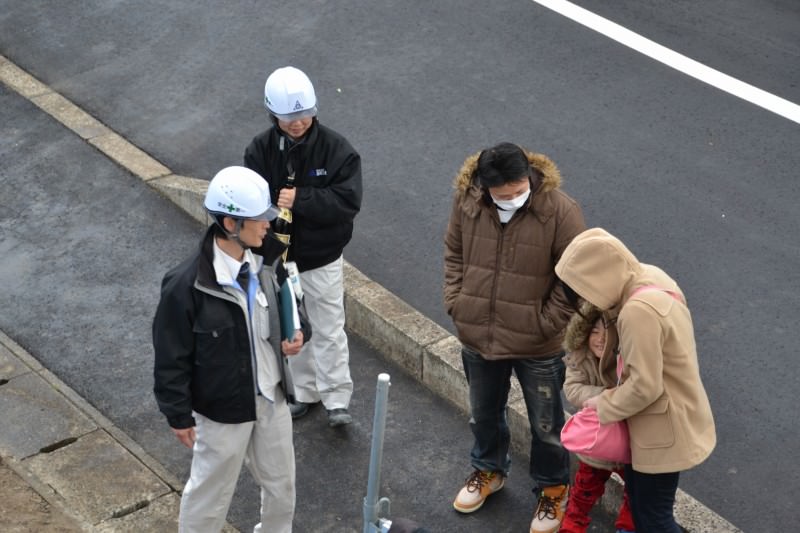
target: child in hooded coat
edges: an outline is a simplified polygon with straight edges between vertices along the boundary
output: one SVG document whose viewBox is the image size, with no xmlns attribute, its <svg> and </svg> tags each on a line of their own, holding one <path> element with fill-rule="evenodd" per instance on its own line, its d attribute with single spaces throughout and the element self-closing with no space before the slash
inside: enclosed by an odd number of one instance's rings
<svg viewBox="0 0 800 533">
<path fill-rule="evenodd" d="M 564 341 L 566 372 L 566 378 L 563 389 L 567 400 L 577 408 L 581 408 L 585 400 L 599 394 L 606 388 L 616 386 L 616 360 L 617 334 L 614 324 L 606 325 L 601 310 L 586 302 L 581 308 L 580 313 L 575 313 L 567 327 Z M 614 471 L 623 478 L 623 465 L 606 462 L 578 455 L 579 465 L 569 499 L 564 519 L 559 532 L 564 533 L 585 533 L 591 520 L 589 513 L 594 505 L 604 493 L 605 484 Z M 623 499 L 615 524 L 618 533 L 629 533 L 635 530 L 633 519 L 630 509 L 627 492 L 624 492 Z"/>
</svg>

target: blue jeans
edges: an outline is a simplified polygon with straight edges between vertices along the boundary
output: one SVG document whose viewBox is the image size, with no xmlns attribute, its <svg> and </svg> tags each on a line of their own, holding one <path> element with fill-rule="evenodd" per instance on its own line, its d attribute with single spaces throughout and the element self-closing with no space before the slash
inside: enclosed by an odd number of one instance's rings
<svg viewBox="0 0 800 533">
<path fill-rule="evenodd" d="M 633 470 L 632 465 L 625 465 L 625 489 L 628 493 L 632 514 L 637 531 L 657 533 L 681 533 L 681 529 L 674 520 L 673 510 L 676 492 L 678 487 L 679 473 L 647 474 Z"/>
<path fill-rule="evenodd" d="M 560 443 L 560 433 L 565 421 L 561 397 L 561 390 L 566 372 L 561 353 L 539 359 L 516 359 L 489 361 L 467 347 L 462 347 L 462 359 L 470 391 L 471 416 L 470 425 L 475 439 L 471 454 L 471 463 L 473 467 L 482 471 L 498 471 L 507 475 L 510 469 L 510 433 L 506 416 L 511 373 L 514 371 L 521 385 L 530 423 L 532 440 L 531 444 L 529 473 L 535 484 L 534 490 L 569 483 L 569 454 Z"/>
</svg>

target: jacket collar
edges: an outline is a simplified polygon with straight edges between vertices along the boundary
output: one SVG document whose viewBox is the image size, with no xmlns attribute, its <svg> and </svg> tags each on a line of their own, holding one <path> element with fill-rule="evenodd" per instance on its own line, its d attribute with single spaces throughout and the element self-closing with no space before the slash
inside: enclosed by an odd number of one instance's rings
<svg viewBox="0 0 800 533">
<path fill-rule="evenodd" d="M 546 222 L 554 215 L 555 207 L 550 192 L 560 188 L 562 180 L 560 173 L 554 162 L 544 155 L 528 151 L 524 151 L 530 165 L 541 173 L 542 179 L 536 190 L 532 192 L 531 198 L 527 205 L 526 209 L 538 218 L 540 222 Z M 482 209 L 490 209 L 495 211 L 494 216 L 497 217 L 495 207 L 491 201 L 477 182 L 477 162 L 481 152 L 477 152 L 466 158 L 453 183 L 457 196 L 462 199 L 462 209 L 469 218 L 476 218 Z"/>
<path fill-rule="evenodd" d="M 215 261 L 221 261 L 221 259 L 215 258 L 214 247 L 214 240 L 216 232 L 213 225 L 210 225 L 202 239 L 200 245 L 197 274 L 196 282 L 201 286 L 214 290 L 220 291 L 224 290 L 221 281 L 231 285 L 232 281 L 229 275 L 225 275 L 227 268 L 215 268 Z M 245 250 L 245 255 L 244 260 L 250 263 L 253 272 L 257 274 L 262 269 L 264 258 L 260 255 L 254 254 L 252 250 Z M 222 272 L 222 276 L 218 276 L 218 272 Z"/>
<path fill-rule="evenodd" d="M 279 151 L 303 151 L 305 146 L 313 145 L 317 140 L 319 133 L 319 124 L 318 119 L 314 117 L 311 125 L 305 136 L 299 141 L 292 140 L 287 134 L 283 132 L 277 124 L 272 127 L 276 135 L 274 139 Z"/>
<path fill-rule="evenodd" d="M 196 283 L 199 285 L 215 291 L 223 291 L 222 286 L 217 282 L 215 270 L 213 264 L 214 255 L 213 246 L 213 240 L 215 233 L 214 225 L 210 225 L 201 241 L 198 258 L 198 263 Z"/>
</svg>

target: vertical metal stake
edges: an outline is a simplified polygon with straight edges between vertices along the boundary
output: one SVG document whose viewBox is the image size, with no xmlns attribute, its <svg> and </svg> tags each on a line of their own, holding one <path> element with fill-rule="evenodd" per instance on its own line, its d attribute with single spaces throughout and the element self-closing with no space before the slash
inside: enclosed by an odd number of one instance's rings
<svg viewBox="0 0 800 533">
<path fill-rule="evenodd" d="M 367 492 L 363 505 L 364 527 L 364 533 L 382 532 L 381 523 L 389 511 L 389 498 L 378 499 L 380 487 L 380 471 L 382 459 L 385 428 L 388 403 L 388 394 L 390 383 L 390 375 L 382 372 L 378 377 L 370 459 Z"/>
</svg>

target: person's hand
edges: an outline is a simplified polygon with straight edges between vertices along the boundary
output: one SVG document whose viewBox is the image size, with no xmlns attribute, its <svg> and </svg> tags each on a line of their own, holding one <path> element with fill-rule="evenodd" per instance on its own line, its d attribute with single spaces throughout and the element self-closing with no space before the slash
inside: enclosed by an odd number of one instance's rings
<svg viewBox="0 0 800 533">
<path fill-rule="evenodd" d="M 279 196 L 277 202 L 277 206 L 281 208 L 285 208 L 292 209 L 295 199 L 296 193 L 296 188 L 284 188 L 279 191 Z"/>
<path fill-rule="evenodd" d="M 171 428 L 173 432 L 180 442 L 187 447 L 191 449 L 196 439 L 196 436 L 194 427 L 190 427 L 181 429 Z"/>
<path fill-rule="evenodd" d="M 583 408 L 588 408 L 596 411 L 597 410 L 597 406 L 599 399 L 599 395 L 590 398 L 586 400 L 583 404 Z"/>
<path fill-rule="evenodd" d="M 281 348 L 285 355 L 290 356 L 295 355 L 300 352 L 303 345 L 303 334 L 301 330 L 296 330 L 295 335 L 291 342 L 287 340 L 283 340 L 281 343 Z"/>
</svg>

